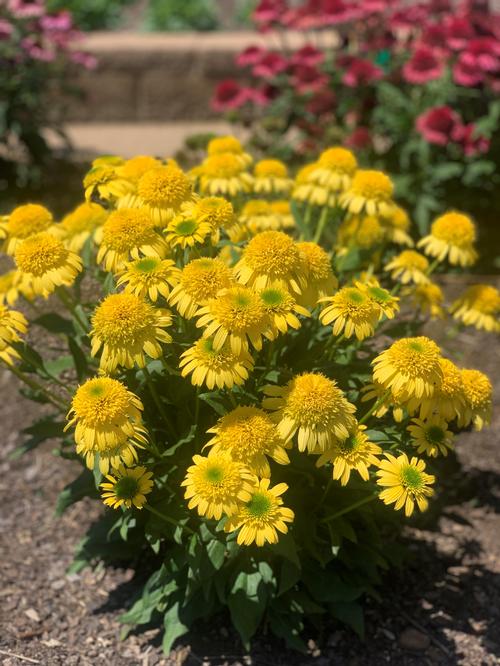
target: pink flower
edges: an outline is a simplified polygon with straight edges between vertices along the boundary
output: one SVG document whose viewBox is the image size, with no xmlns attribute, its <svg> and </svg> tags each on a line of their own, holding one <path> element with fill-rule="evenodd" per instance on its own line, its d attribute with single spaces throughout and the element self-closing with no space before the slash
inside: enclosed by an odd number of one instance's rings
<svg viewBox="0 0 500 666">
<path fill-rule="evenodd" d="M 279 96 L 280 93 L 278 89 L 270 84 L 266 84 L 259 88 L 254 89 L 250 88 L 245 89 L 247 93 L 249 100 L 260 106 L 265 106 L 269 104 L 272 100 Z"/>
<path fill-rule="evenodd" d="M 91 71 L 97 68 L 98 62 L 97 58 L 93 55 L 87 52 L 78 51 L 70 52 L 70 58 L 73 63 L 83 66 L 86 69 Z"/>
<path fill-rule="evenodd" d="M 350 87 L 357 87 L 369 84 L 382 78 L 384 74 L 382 69 L 372 63 L 372 62 L 358 58 L 352 58 L 345 73 L 342 78 L 344 84 Z"/>
<path fill-rule="evenodd" d="M 360 126 L 355 129 L 352 132 L 344 141 L 344 145 L 350 148 L 357 149 L 362 149 L 370 147 L 372 144 L 372 138 L 370 130 L 366 127 Z"/>
<path fill-rule="evenodd" d="M 476 135 L 476 128 L 473 122 L 468 124 L 460 124 L 455 127 L 452 135 L 452 139 L 461 145 L 465 155 L 470 156 L 487 153 L 490 147 L 490 140 L 482 135 Z"/>
<path fill-rule="evenodd" d="M 471 67 L 475 67 L 485 73 L 497 73 L 500 69 L 500 42 L 497 41 L 490 37 L 481 37 L 469 41 L 465 51 L 459 56 L 462 62 Z"/>
<path fill-rule="evenodd" d="M 460 54 L 452 70 L 454 82 L 465 87 L 473 87 L 484 82 L 484 76 L 482 71 L 478 67 L 476 63 L 464 57 L 465 54 Z"/>
<path fill-rule="evenodd" d="M 411 57 L 405 64 L 402 71 L 404 79 L 410 83 L 419 84 L 424 84 L 430 81 L 440 78 L 443 73 L 443 63 L 437 56 L 434 50 L 426 46 L 422 45 L 416 48 Z"/>
<path fill-rule="evenodd" d="M 67 11 L 62 11 L 56 14 L 42 16 L 40 19 L 40 24 L 43 30 L 50 31 L 61 31 L 65 32 L 71 30 L 73 26 L 71 14 Z"/>
<path fill-rule="evenodd" d="M 260 29 L 266 30 L 274 23 L 280 22 L 280 20 L 287 8 L 285 0 L 261 0 L 252 14 L 252 20 L 257 23 Z"/>
<path fill-rule="evenodd" d="M 14 27 L 8 20 L 4 19 L 0 19 L 0 40 L 9 38 L 13 33 L 14 29 Z"/>
<path fill-rule="evenodd" d="M 300 94 L 308 92 L 316 92 L 325 87 L 328 83 L 329 79 L 327 75 L 321 72 L 315 67 L 307 65 L 296 65 L 293 69 L 291 78 L 292 84 L 298 93 Z"/>
<path fill-rule="evenodd" d="M 211 101 L 211 105 L 214 110 L 219 112 L 223 111 L 234 110 L 242 107 L 247 102 L 249 98 L 247 89 L 243 88 L 239 83 L 232 79 L 227 79 L 220 82 L 217 86 L 215 90 L 214 96 Z"/>
<path fill-rule="evenodd" d="M 428 18 L 428 9 L 422 5 L 418 4 L 402 8 L 393 12 L 389 19 L 389 27 L 392 29 L 404 28 L 409 29 L 413 29 L 416 25 L 420 25 L 426 22 Z"/>
<path fill-rule="evenodd" d="M 261 58 L 259 62 L 255 64 L 252 70 L 253 75 L 257 77 L 268 78 L 272 78 L 278 74 L 286 70 L 288 66 L 287 60 L 279 54 L 274 52 L 268 52 Z"/>
<path fill-rule="evenodd" d="M 454 50 L 459 50 L 465 47 L 469 39 L 474 38 L 474 32 L 471 24 L 468 18 L 459 16 L 449 16 L 445 22 L 445 26 L 447 34 L 447 42 L 449 47 Z"/>
<path fill-rule="evenodd" d="M 392 3 L 391 0 L 364 0 L 360 3 L 360 7 L 359 9 L 363 16 L 368 16 L 374 14 L 382 13 L 386 11 Z"/>
<path fill-rule="evenodd" d="M 253 45 L 248 47 L 241 52 L 236 58 L 236 64 L 241 67 L 249 66 L 250 65 L 254 65 L 259 62 L 262 58 L 265 52 L 261 47 Z"/>
<path fill-rule="evenodd" d="M 37 18 L 42 16 L 45 12 L 43 0 L 34 0 L 27 2 L 23 0 L 8 0 L 8 10 L 13 14 L 15 18 Z"/>
<path fill-rule="evenodd" d="M 327 89 L 316 92 L 306 105 L 306 110 L 310 113 L 316 116 L 332 112 L 335 106 L 336 98 L 332 90 Z"/>
<path fill-rule="evenodd" d="M 429 0 L 428 5 L 429 11 L 433 14 L 441 14 L 450 12 L 452 8 L 450 0 Z"/>
<path fill-rule="evenodd" d="M 325 58 L 324 53 L 313 46 L 309 44 L 307 44 L 294 53 L 290 60 L 290 65 L 308 66 L 313 67 L 323 62 Z"/>
<path fill-rule="evenodd" d="M 428 47 L 433 48 L 436 52 L 445 53 L 448 51 L 447 34 L 445 27 L 441 24 L 428 24 L 424 29 L 420 38 L 420 43 Z"/>
<path fill-rule="evenodd" d="M 428 143 L 444 146 L 451 140 L 453 132 L 460 123 L 460 117 L 448 106 L 441 106 L 431 108 L 424 112 L 416 120 L 416 128 L 422 135 Z"/>
</svg>

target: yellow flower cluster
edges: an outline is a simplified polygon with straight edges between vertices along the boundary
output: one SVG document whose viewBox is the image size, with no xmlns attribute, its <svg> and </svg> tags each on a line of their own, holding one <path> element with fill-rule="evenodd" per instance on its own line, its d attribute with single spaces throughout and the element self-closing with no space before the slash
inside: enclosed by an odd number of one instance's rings
<svg viewBox="0 0 500 666">
<path fill-rule="evenodd" d="M 373 359 L 372 383 L 362 386 L 335 380 L 337 349 L 357 349 L 405 306 L 433 317 L 444 317 L 444 295 L 430 275 L 445 258 L 453 265 L 470 266 L 476 259 L 474 223 L 462 213 L 450 212 L 438 218 L 414 250 L 408 215 L 393 200 L 393 181 L 383 172 L 359 169 L 355 156 L 343 147 L 331 147 L 292 178 L 286 165 L 274 158 L 254 162 L 235 137 L 220 137 L 208 143 L 206 159 L 187 173 L 174 161 L 141 156 L 126 160 L 110 157 L 96 159 L 84 181 L 85 201 L 59 222 L 40 204 L 19 205 L 0 225 L 3 247 L 16 266 L 0 278 L 0 359 L 11 365 L 18 354 L 13 346 L 28 326 L 22 314 L 8 308 L 18 300 L 58 295 L 86 328 L 98 374 L 77 387 L 68 414 L 68 427 L 74 427 L 76 449 L 90 468 L 98 468 L 107 479 L 101 484 L 103 501 L 112 508 L 143 508 L 156 483 L 147 455 L 162 456 L 143 419 L 145 397 L 126 386 L 138 377 L 161 412 L 162 397 L 157 395 L 151 372 L 175 375 L 199 389 L 218 392 L 233 403 L 207 431 L 206 455 L 196 452 L 182 482 L 188 507 L 208 519 L 224 520 L 224 530 L 236 533 L 239 545 L 275 543 L 295 517 L 282 500 L 288 484 L 270 480 L 306 452 L 342 486 L 349 484 L 352 474 L 381 489 L 380 499 L 411 516 L 415 506 L 425 511 L 434 481 L 422 459 L 377 444 L 365 423 L 369 418 L 395 418 L 413 452 L 433 458 L 450 452 L 454 430 L 471 425 L 479 429 L 490 421 L 492 384 L 479 370 L 460 369 L 425 336 L 399 338 Z M 457 321 L 489 331 L 499 331 L 500 294 L 493 286 L 473 285 L 449 309 Z M 87 275 L 106 284 L 103 296 L 90 313 L 77 306 L 69 292 L 85 266 Z M 358 419 L 357 412 L 367 400 L 372 406 Z M 311 358 L 312 343 L 319 345 L 318 358 Z M 374 354 L 368 342 L 363 353 Z M 360 263 L 352 270 L 353 254 Z"/>
</svg>

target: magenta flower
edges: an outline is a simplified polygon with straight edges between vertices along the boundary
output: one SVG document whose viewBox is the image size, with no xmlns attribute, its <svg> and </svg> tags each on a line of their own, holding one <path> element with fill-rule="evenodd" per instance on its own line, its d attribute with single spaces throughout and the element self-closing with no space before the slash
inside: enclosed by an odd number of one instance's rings
<svg viewBox="0 0 500 666">
<path fill-rule="evenodd" d="M 91 71 L 97 68 L 98 62 L 97 58 L 93 55 L 87 52 L 78 51 L 74 51 L 70 53 L 70 58 L 73 63 L 83 66 L 86 69 Z"/>
<path fill-rule="evenodd" d="M 420 44 L 424 45 L 433 49 L 437 52 L 444 53 L 448 52 L 447 33 L 445 27 L 441 24 L 427 24 L 425 27 L 420 38 Z"/>
<path fill-rule="evenodd" d="M 500 42 L 490 37 L 481 37 L 469 41 L 465 51 L 460 55 L 460 59 L 470 67 L 475 67 L 485 73 L 497 73 L 500 69 Z"/>
<path fill-rule="evenodd" d="M 443 73 L 444 68 L 443 63 L 437 56 L 436 52 L 432 49 L 423 45 L 417 47 L 410 59 L 405 64 L 402 71 L 403 77 L 407 82 L 417 84 L 424 84 L 433 80 L 439 79 Z"/>
<path fill-rule="evenodd" d="M 50 32 L 51 31 L 57 31 L 66 32 L 71 30 L 73 26 L 71 14 L 67 11 L 62 11 L 56 14 L 49 14 L 45 15 L 40 18 L 40 24 L 43 30 Z"/>
<path fill-rule="evenodd" d="M 268 78 L 272 78 L 278 74 L 286 70 L 288 66 L 287 60 L 279 54 L 274 52 L 268 52 L 261 58 L 259 62 L 254 65 L 252 71 L 253 75 L 257 77 Z"/>
<path fill-rule="evenodd" d="M 14 27 L 8 20 L 4 19 L 0 19 L 0 40 L 9 38 L 13 33 L 14 29 Z"/>
<path fill-rule="evenodd" d="M 453 132 L 452 137 L 453 140 L 460 144 L 466 156 L 472 156 L 487 153 L 490 147 L 490 140 L 482 135 L 476 135 L 476 128 L 473 122 L 468 124 L 460 124 L 456 126 Z"/>
<path fill-rule="evenodd" d="M 45 11 L 43 0 L 34 0 L 27 2 L 23 0 L 8 0 L 8 10 L 12 13 L 15 18 L 38 18 L 44 15 Z"/>
<path fill-rule="evenodd" d="M 468 18 L 459 16 L 448 16 L 445 22 L 445 26 L 447 33 L 447 42 L 449 47 L 454 50 L 460 50 L 464 48 L 469 40 L 474 37 L 474 31 L 471 23 Z"/>
<path fill-rule="evenodd" d="M 321 72 L 315 67 L 307 65 L 297 65 L 293 67 L 291 81 L 296 91 L 300 94 L 310 92 L 315 92 L 319 91 L 327 85 L 329 81 L 329 79 L 327 75 Z"/>
<path fill-rule="evenodd" d="M 280 22 L 282 16 L 287 8 L 285 0 L 260 0 L 252 15 L 252 20 L 258 24 L 260 30 L 267 30 L 274 23 Z"/>
<path fill-rule="evenodd" d="M 416 120 L 416 128 L 428 143 L 444 146 L 450 141 L 455 130 L 461 122 L 460 117 L 448 106 L 432 107 L 420 115 Z"/>
<path fill-rule="evenodd" d="M 357 149 L 361 150 L 370 147 L 372 144 L 372 136 L 370 131 L 367 127 L 359 126 L 352 131 L 350 135 L 346 137 L 344 141 L 344 145 L 355 150 Z"/>
<path fill-rule="evenodd" d="M 465 87 L 473 87 L 481 84 L 484 80 L 484 75 L 482 70 L 478 67 L 476 62 L 470 60 L 464 57 L 465 54 L 460 54 L 453 67 L 452 73 L 454 82 Z"/>
<path fill-rule="evenodd" d="M 242 87 L 239 83 L 232 79 L 227 79 L 220 82 L 217 86 L 213 97 L 211 101 L 212 108 L 216 111 L 223 111 L 234 110 L 240 108 L 249 100 L 248 89 Z"/>
<path fill-rule="evenodd" d="M 306 66 L 313 67 L 323 62 L 325 58 L 324 53 L 308 43 L 292 55 L 289 63 L 293 66 Z"/>
<path fill-rule="evenodd" d="M 259 62 L 262 58 L 265 52 L 265 50 L 258 46 L 252 45 L 243 50 L 236 58 L 236 64 L 241 67 L 244 67 L 254 65 Z"/>
<path fill-rule="evenodd" d="M 358 58 L 352 58 L 348 64 L 347 69 L 342 78 L 344 84 L 350 87 L 357 87 L 369 84 L 382 78 L 384 74 L 382 69 L 369 61 Z"/>
<path fill-rule="evenodd" d="M 422 25 L 428 20 L 428 10 L 425 5 L 415 4 L 400 9 L 393 12 L 389 19 L 389 28 L 394 29 L 403 28 L 414 29 L 415 25 Z"/>
</svg>

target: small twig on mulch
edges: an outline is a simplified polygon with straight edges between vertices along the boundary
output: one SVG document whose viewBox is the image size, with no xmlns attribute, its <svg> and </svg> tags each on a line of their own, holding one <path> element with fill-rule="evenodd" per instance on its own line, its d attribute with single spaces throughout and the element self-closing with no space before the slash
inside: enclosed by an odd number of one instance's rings
<svg viewBox="0 0 500 666">
<path fill-rule="evenodd" d="M 39 660 L 27 657 L 8 651 L 0 649 L 0 654 L 2 654 L 7 656 L 16 658 L 21 660 L 24 661 L 36 664 L 40 664 L 41 663 Z"/>
<path fill-rule="evenodd" d="M 447 657 L 451 657 L 451 654 L 447 647 L 440 641 L 422 625 L 414 619 L 404 611 L 400 609 L 399 611 L 401 616 L 405 619 L 417 629 L 421 632 L 428 636 L 431 642 L 435 644 Z"/>
</svg>

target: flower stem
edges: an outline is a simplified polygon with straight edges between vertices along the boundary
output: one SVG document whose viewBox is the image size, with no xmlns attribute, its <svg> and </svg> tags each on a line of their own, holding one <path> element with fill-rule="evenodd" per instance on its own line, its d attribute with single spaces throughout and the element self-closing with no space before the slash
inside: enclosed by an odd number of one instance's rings
<svg viewBox="0 0 500 666">
<path fill-rule="evenodd" d="M 358 424 L 363 424 L 379 407 L 383 405 L 386 400 L 391 393 L 391 389 L 388 389 L 372 406 L 364 415 L 359 421 Z"/>
<path fill-rule="evenodd" d="M 62 285 L 56 289 L 56 292 L 61 301 L 65 306 L 71 313 L 74 318 L 79 324 L 83 331 L 87 332 L 89 329 L 89 322 L 87 318 L 84 314 L 82 316 L 76 309 L 76 305 L 68 291 Z"/>
<path fill-rule="evenodd" d="M 67 404 L 55 396 L 54 396 L 41 385 L 25 375 L 25 374 L 13 365 L 5 363 L 6 367 L 19 379 L 33 390 L 42 393 L 46 398 L 50 402 L 55 406 L 64 411 L 67 409 Z"/>
<path fill-rule="evenodd" d="M 168 430 L 173 438 L 177 440 L 177 436 L 158 394 L 150 373 L 145 365 L 143 369 L 144 374 L 149 390 L 154 402 L 156 405 L 166 425 Z"/>
<path fill-rule="evenodd" d="M 325 205 L 321 213 L 313 240 L 314 243 L 319 243 L 328 219 L 329 207 Z"/>
<path fill-rule="evenodd" d="M 372 501 L 378 497 L 378 492 L 373 494 L 365 497 L 339 511 L 324 518 L 319 522 L 329 522 L 354 510 Z"/>
<path fill-rule="evenodd" d="M 171 524 L 176 527 L 179 527 L 180 525 L 178 521 L 164 514 L 148 504 L 145 504 L 143 507 L 153 514 Z M 191 534 L 195 534 L 194 530 L 185 525 L 180 526 L 186 531 Z"/>
</svg>

